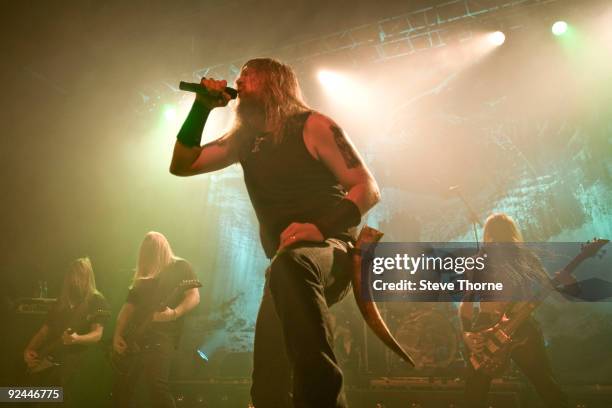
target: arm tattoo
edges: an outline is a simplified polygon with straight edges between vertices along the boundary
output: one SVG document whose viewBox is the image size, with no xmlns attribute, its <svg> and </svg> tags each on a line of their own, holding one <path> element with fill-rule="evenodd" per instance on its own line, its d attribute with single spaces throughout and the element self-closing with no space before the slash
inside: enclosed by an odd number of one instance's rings
<svg viewBox="0 0 612 408">
<path fill-rule="evenodd" d="M 361 165 L 360 160 L 352 146 L 348 142 L 343 132 L 339 127 L 333 124 L 329 127 L 333 133 L 335 142 L 343 157 L 345 164 L 349 169 L 357 167 Z"/>
</svg>

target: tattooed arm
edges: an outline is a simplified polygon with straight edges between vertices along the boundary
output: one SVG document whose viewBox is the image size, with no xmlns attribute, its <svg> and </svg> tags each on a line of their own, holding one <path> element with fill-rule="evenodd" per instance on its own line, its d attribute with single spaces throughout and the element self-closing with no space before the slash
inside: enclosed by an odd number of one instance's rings
<svg viewBox="0 0 612 408">
<path fill-rule="evenodd" d="M 336 208 L 331 209 L 330 213 L 313 223 L 303 223 L 295 222 L 291 224 L 281 233 L 279 251 L 288 246 L 300 241 L 322 241 L 327 237 L 333 235 L 335 229 L 342 229 L 347 226 L 357 226 L 362 216 L 380 200 L 380 192 L 376 182 L 349 139 L 332 120 L 316 112 L 310 115 L 305 124 L 303 135 L 305 145 L 312 157 L 322 162 L 332 173 L 347 191 L 346 200 L 341 200 Z"/>
<path fill-rule="evenodd" d="M 326 165 L 348 192 L 347 198 L 355 203 L 363 215 L 379 201 L 380 195 L 378 186 L 372 175 L 366 166 L 350 140 L 340 127 L 329 118 L 318 113 L 312 113 L 307 121 L 304 130 L 304 140 L 307 148 L 313 157 Z"/>
</svg>

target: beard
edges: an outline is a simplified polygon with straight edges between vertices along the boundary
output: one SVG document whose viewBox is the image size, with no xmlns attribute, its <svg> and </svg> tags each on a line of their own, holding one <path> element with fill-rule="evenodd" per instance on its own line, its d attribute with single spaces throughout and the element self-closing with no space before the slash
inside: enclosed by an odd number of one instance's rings
<svg viewBox="0 0 612 408">
<path fill-rule="evenodd" d="M 265 105 L 259 95 L 241 95 L 236 106 L 235 110 L 237 123 L 243 128 L 255 131 L 262 131 L 265 129 L 266 119 L 266 114 Z"/>
</svg>

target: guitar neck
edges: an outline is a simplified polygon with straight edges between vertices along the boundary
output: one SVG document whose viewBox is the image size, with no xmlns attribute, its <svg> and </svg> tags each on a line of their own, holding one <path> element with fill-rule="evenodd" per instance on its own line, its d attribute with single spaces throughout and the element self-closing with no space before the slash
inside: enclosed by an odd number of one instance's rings
<svg viewBox="0 0 612 408">
<path fill-rule="evenodd" d="M 552 291 L 557 289 L 554 285 L 557 282 L 553 279 L 549 288 L 547 287 L 541 298 L 535 301 L 526 302 L 517 308 L 514 312 L 512 317 L 506 326 L 505 329 L 506 334 L 510 335 L 514 333 L 521 325 L 525 321 L 530 317 L 535 310 L 539 307 Z M 560 272 L 569 275 L 587 258 L 581 252 L 569 262 Z"/>
<path fill-rule="evenodd" d="M 562 274 L 566 276 L 572 275 L 576 268 L 585 260 L 584 256 L 581 254 L 571 260 L 560 272 L 560 274 Z"/>
<path fill-rule="evenodd" d="M 185 290 L 194 287 L 200 287 L 197 285 L 180 285 L 173 290 L 164 300 L 156 305 L 156 307 L 145 314 L 140 322 L 135 324 L 126 336 L 133 339 L 137 339 L 141 337 L 146 331 L 153 322 L 154 313 L 163 309 L 173 302 L 178 295 L 184 293 Z"/>
<path fill-rule="evenodd" d="M 64 345 L 63 342 L 63 335 L 65 331 L 70 329 L 67 328 L 61 329 L 61 334 L 55 338 L 55 339 L 39 349 L 38 354 L 43 357 L 48 355 L 58 348 Z M 110 311 L 103 309 L 98 309 L 96 312 L 89 315 L 83 320 L 83 324 L 84 322 L 90 323 L 94 318 L 99 317 L 106 317 L 110 316 Z M 76 322 L 72 322 L 68 327 L 74 328 L 80 326 Z M 69 333 L 75 332 L 71 328 Z"/>
</svg>

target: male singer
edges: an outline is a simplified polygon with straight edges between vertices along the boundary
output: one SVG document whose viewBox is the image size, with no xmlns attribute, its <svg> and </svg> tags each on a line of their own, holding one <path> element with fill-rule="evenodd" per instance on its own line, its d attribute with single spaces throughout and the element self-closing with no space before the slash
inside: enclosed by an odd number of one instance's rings
<svg viewBox="0 0 612 408">
<path fill-rule="evenodd" d="M 329 306 L 342 299 L 349 289 L 350 277 L 348 252 L 362 216 L 380 200 L 378 185 L 349 139 L 334 121 L 308 107 L 303 100 L 296 76 L 290 67 L 274 59 L 259 58 L 247 61 L 236 82 L 238 93 L 235 121 L 231 130 L 213 142 L 200 146 L 202 133 L 207 117 L 213 108 L 227 106 L 230 97 L 225 91 L 226 82 L 203 78 L 201 83 L 209 92 L 208 96 L 199 94 L 177 137 L 170 170 L 176 176 L 189 176 L 218 170 L 239 162 L 243 169 L 246 186 L 260 224 L 260 236 L 265 253 L 272 261 L 266 277 L 265 290 L 256 323 L 252 399 L 256 408 L 280 407 L 317 408 L 346 407 L 342 390 L 342 374 L 333 351 Z"/>
</svg>

